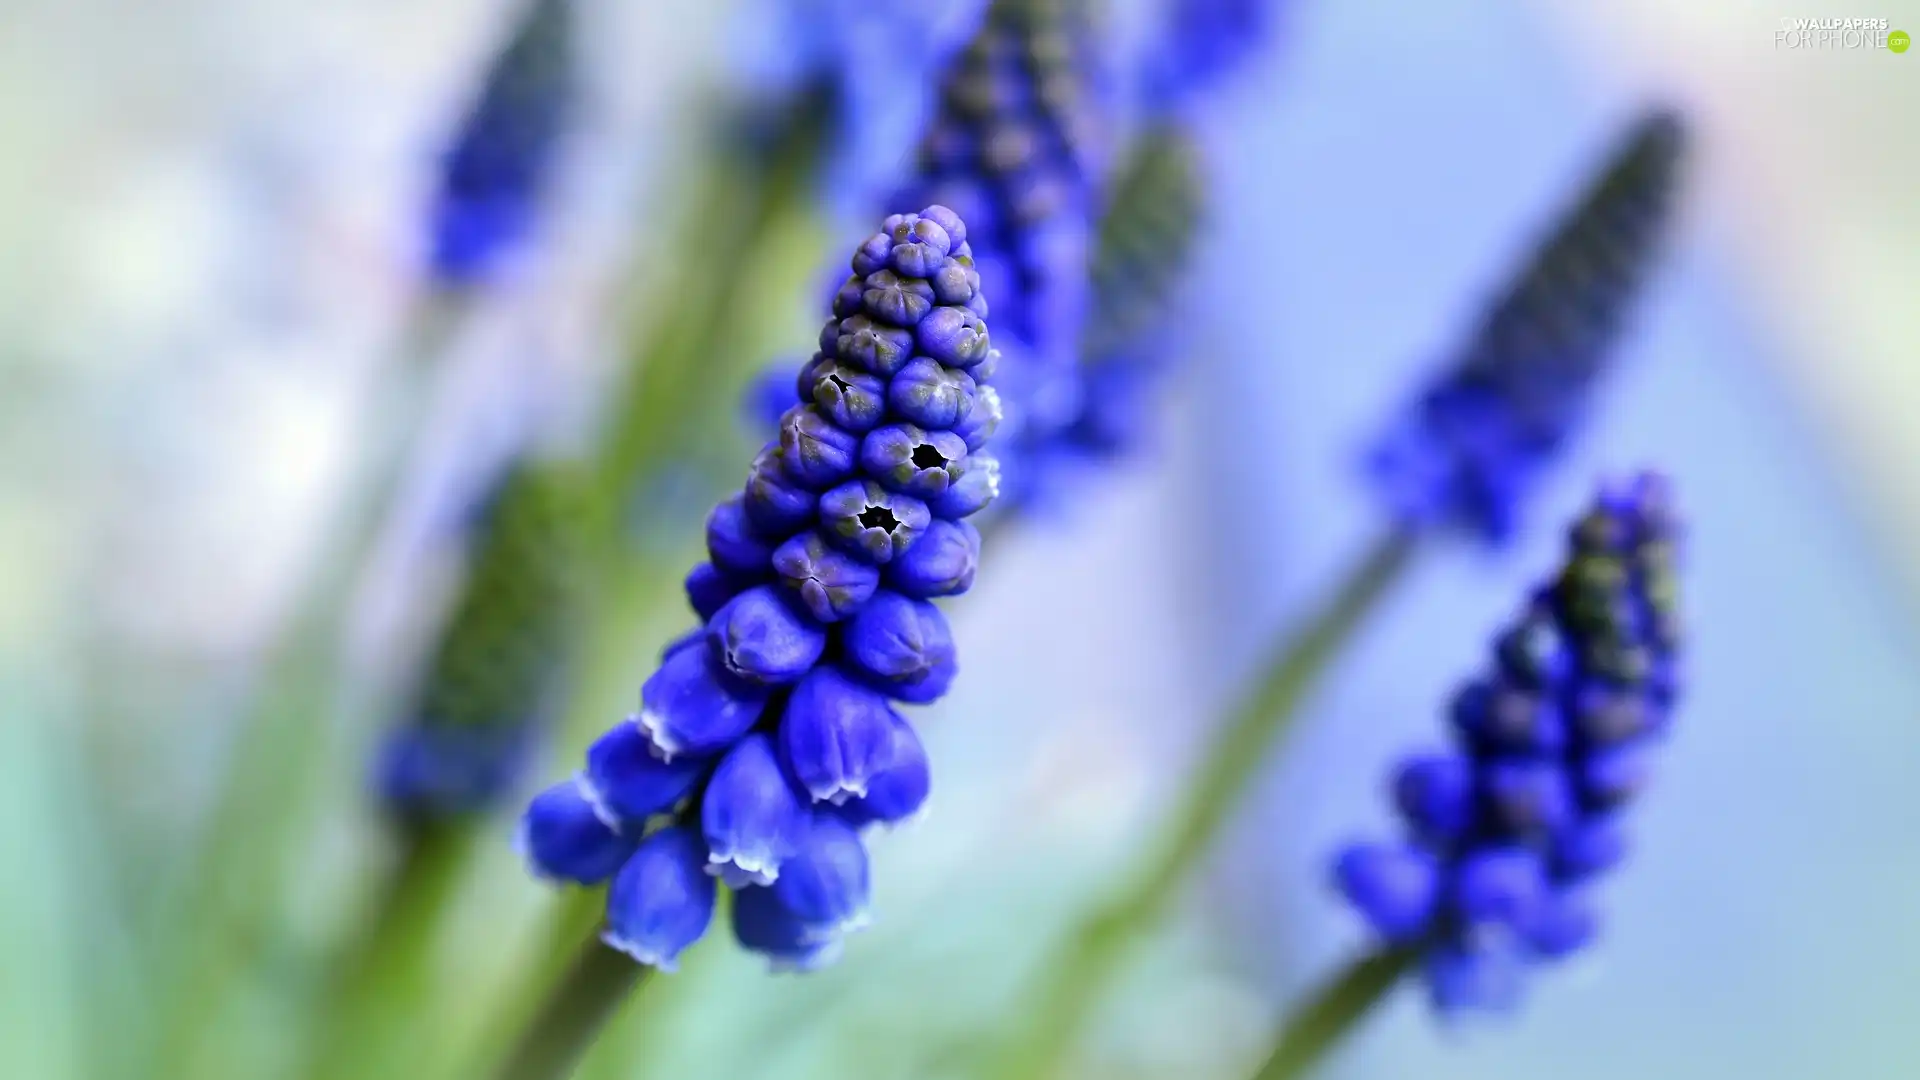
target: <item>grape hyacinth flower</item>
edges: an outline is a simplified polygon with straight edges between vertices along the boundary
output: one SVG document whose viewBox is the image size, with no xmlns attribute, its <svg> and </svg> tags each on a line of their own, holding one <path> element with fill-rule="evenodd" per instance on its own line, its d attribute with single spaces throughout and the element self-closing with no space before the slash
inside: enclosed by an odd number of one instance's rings
<svg viewBox="0 0 1920 1080">
<path fill-rule="evenodd" d="M 575 59 L 572 0 L 532 0 L 509 42 L 493 64 L 468 115 L 444 153 L 432 216 L 431 268 L 438 279 L 447 286 L 469 286 L 486 275 L 531 229 L 543 183 L 551 167 L 574 96 Z"/>
<path fill-rule="evenodd" d="M 1272 36 L 1276 0 L 1167 0 L 1160 46 L 1149 61 L 1146 90 L 1149 107 L 1158 112 L 1176 112 L 1187 108 L 1193 99 L 1213 89 L 1248 62 L 1249 58 Z"/>
<path fill-rule="evenodd" d="M 1448 707 L 1453 749 L 1407 757 L 1394 778 L 1391 794 L 1408 833 L 1401 843 L 1352 845 L 1338 856 L 1335 874 L 1339 888 L 1381 941 L 1418 957 L 1435 1007 L 1446 1014 L 1512 1005 L 1523 965 L 1571 956 L 1588 946 L 1599 929 L 1592 888 L 1626 856 L 1623 816 L 1648 779 L 1650 759 L 1667 732 L 1677 693 L 1680 627 L 1675 562 L 1679 528 L 1668 482 L 1645 473 L 1628 484 L 1606 489 L 1571 529 L 1569 554 L 1561 570 L 1535 592 L 1517 619 L 1495 638 L 1487 672 L 1466 684 Z"/>
<path fill-rule="evenodd" d="M 421 823 L 467 817 L 494 805 L 514 783 L 533 746 L 556 679 L 564 668 L 580 593 L 577 566 L 590 521 L 584 474 L 571 463 L 554 461 L 516 464 L 496 487 L 476 527 L 480 536 L 458 597 L 429 660 L 409 718 L 390 735 L 377 764 L 376 787 L 386 810 L 398 820 Z"/>
<path fill-rule="evenodd" d="M 704 626 L 671 645 L 641 691 L 641 710 L 594 742 L 581 773 L 535 798 L 523 820 L 522 845 L 536 875 L 586 885 L 611 880 L 603 941 L 648 966 L 664 969 L 709 927 L 719 884 L 736 891 L 733 925 L 741 944 L 782 968 L 805 969 L 825 964 L 866 916 L 870 874 L 860 829 L 903 821 L 919 810 L 929 792 L 926 752 L 894 703 L 928 703 L 944 693 L 957 671 L 953 638 L 934 599 L 967 591 L 979 557 L 979 534 L 967 520 L 998 493 L 998 464 L 986 448 L 995 425 L 986 379 L 995 364 L 966 224 L 939 205 L 892 217 L 859 246 L 801 382 L 802 401 L 785 412 L 776 438 L 755 458 L 742 491 L 717 506 L 706 523 L 708 558 L 686 578 L 687 597 Z"/>
<path fill-rule="evenodd" d="M 1653 264 L 1659 238 L 1668 219 L 1686 136 L 1678 116 L 1657 111 L 1638 122 L 1600 179 L 1560 225 L 1505 294 L 1493 305 L 1461 356 L 1372 450 L 1369 470 L 1392 515 L 1411 528 L 1454 524 L 1497 544 L 1513 535 L 1520 503 L 1580 423 L 1595 384 L 1603 374 L 1629 308 Z"/>
</svg>

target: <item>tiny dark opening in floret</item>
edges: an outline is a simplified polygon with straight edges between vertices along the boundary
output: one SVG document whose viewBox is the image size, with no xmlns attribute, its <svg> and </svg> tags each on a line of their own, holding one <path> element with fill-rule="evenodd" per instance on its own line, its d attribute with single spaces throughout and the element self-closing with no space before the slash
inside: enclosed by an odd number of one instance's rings
<svg viewBox="0 0 1920 1080">
<path fill-rule="evenodd" d="M 898 520 L 890 509 L 885 507 L 868 506 L 858 516 L 859 523 L 866 528 L 878 528 L 890 533 L 899 526 Z"/>
<path fill-rule="evenodd" d="M 826 377 L 843 393 L 851 388 L 851 384 L 844 379 L 836 374 L 831 374 Z"/>
<path fill-rule="evenodd" d="M 945 466 L 947 460 L 941 452 L 931 444 L 920 444 L 913 449 L 911 456 L 911 460 L 915 467 L 922 469 L 936 469 Z"/>
</svg>

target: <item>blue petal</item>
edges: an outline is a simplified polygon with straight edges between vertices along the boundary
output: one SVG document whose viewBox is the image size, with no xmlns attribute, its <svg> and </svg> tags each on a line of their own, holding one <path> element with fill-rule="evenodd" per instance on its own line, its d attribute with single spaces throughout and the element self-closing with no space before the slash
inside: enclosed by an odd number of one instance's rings
<svg viewBox="0 0 1920 1080">
<path fill-rule="evenodd" d="M 894 825 L 910 819 L 923 808 L 930 793 L 930 764 L 924 747 L 910 722 L 896 716 L 891 725 L 891 737 L 884 764 L 869 780 L 866 796 L 848 800 L 837 808 L 840 815 L 856 826 L 876 824 Z"/>
<path fill-rule="evenodd" d="M 708 870 L 731 886 L 770 884 L 779 877 L 782 864 L 795 850 L 811 816 L 803 796 L 796 791 L 781 765 L 773 743 L 766 735 L 755 733 L 744 738 L 723 758 L 701 800 L 701 825 L 708 848 Z"/>
<path fill-rule="evenodd" d="M 826 647 L 827 635 L 821 624 L 790 606 L 774 586 L 757 586 L 738 595 L 714 615 L 707 628 L 708 640 L 722 667 L 734 678 L 758 685 L 776 685 L 794 681 L 815 665 Z"/>
<path fill-rule="evenodd" d="M 642 686 L 642 709 L 635 721 L 657 754 L 667 761 L 682 755 L 705 756 L 725 749 L 755 725 L 767 700 L 765 693 L 727 682 L 708 648 L 685 648 L 666 657 L 660 667 Z"/>
<path fill-rule="evenodd" d="M 871 886 L 867 852 L 855 828 L 832 814 L 815 815 L 803 835 L 797 851 L 785 864 L 772 889 L 782 905 L 793 914 L 810 940 L 825 941 L 864 927 L 868 921 Z"/>
<path fill-rule="evenodd" d="M 634 851 L 634 843 L 619 834 L 611 823 L 602 817 L 576 779 L 568 779 L 549 788 L 533 798 L 522 816 L 517 844 L 535 876 L 550 880 L 595 884 L 612 876 Z"/>
<path fill-rule="evenodd" d="M 817 668 L 798 684 L 789 700 L 778 731 L 788 769 L 815 801 L 839 803 L 867 794 L 870 781 L 886 767 L 893 740 L 891 725 L 896 717 L 881 696 L 830 667 Z"/>
<path fill-rule="evenodd" d="M 1336 861 L 1334 876 L 1338 889 L 1382 939 L 1392 942 L 1412 942 L 1425 936 L 1433 924 L 1440 896 L 1440 869 L 1436 860 L 1424 850 L 1402 846 L 1356 845 L 1343 851 Z"/>
<path fill-rule="evenodd" d="M 782 905 L 771 888 L 748 887 L 736 892 L 733 903 L 732 920 L 735 936 L 743 948 L 767 957 L 773 971 L 813 971 L 835 962 L 842 953 L 842 944 L 838 938 L 815 939 L 793 914 Z"/>
<path fill-rule="evenodd" d="M 591 745 L 587 753 L 584 776 L 587 794 L 607 816 L 628 831 L 636 831 L 650 816 L 666 812 L 688 795 L 711 763 L 702 759 L 681 757 L 669 762 L 661 760 L 644 732 L 632 718 L 605 733 Z"/>
<path fill-rule="evenodd" d="M 679 954 L 703 936 L 711 921 L 717 896 L 716 882 L 704 870 L 706 851 L 698 836 L 684 827 L 671 827 L 654 832 L 641 843 L 615 877 L 609 889 L 602 941 L 642 963 L 666 971 L 673 971 Z"/>
</svg>

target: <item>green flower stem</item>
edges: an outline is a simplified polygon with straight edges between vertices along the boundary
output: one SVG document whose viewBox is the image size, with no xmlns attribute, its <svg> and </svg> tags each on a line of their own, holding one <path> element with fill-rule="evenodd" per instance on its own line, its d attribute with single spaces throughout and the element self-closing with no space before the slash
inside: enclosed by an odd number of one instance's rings
<svg viewBox="0 0 1920 1080">
<path fill-rule="evenodd" d="M 493 1076 L 495 1080 L 567 1080 L 607 1022 L 652 970 L 600 942 L 596 933 L 578 951 L 571 968 L 549 996 Z"/>
<path fill-rule="evenodd" d="M 1187 788 L 1187 800 L 1173 812 L 1174 824 L 1163 847 L 1115 897 L 1089 914 L 1071 934 L 1061 952 L 1044 968 L 1046 983 L 1022 1013 L 1031 1019 L 1026 1032 L 987 1075 L 997 1080 L 1049 1080 L 1059 1073 L 1110 982 L 1122 968 L 1132 946 L 1152 927 L 1186 878 L 1206 854 L 1297 713 L 1307 691 L 1410 564 L 1417 546 L 1414 534 L 1396 530 L 1378 540 L 1320 612 L 1295 636 L 1277 646 L 1257 686 L 1224 726 Z"/>
<path fill-rule="evenodd" d="M 1369 953 L 1351 963 L 1333 979 L 1319 987 L 1310 999 L 1283 1019 L 1266 1060 L 1255 1075 L 1255 1080 L 1295 1080 L 1308 1074 L 1336 1044 L 1346 1038 L 1412 967 L 1417 955 L 1410 950 L 1386 949 Z"/>
<path fill-rule="evenodd" d="M 309 1080 L 368 1080 L 373 1077 L 405 1075 L 409 1070 L 393 1064 L 393 1058 L 407 1049 L 419 1021 L 408 1006 L 428 996 L 437 917 L 456 893 L 475 847 L 479 822 L 461 822 L 415 824 L 405 830 L 403 851 L 373 911 L 336 970 L 320 1007 L 322 1017 L 306 1075 Z"/>
<path fill-rule="evenodd" d="M 434 294 L 415 311 L 403 338 L 391 390 L 378 396 L 369 435 L 355 441 L 365 449 L 347 498 L 289 627 L 270 655 L 253 710 L 243 719 L 198 845 L 182 862 L 183 870 L 169 908 L 172 948 L 162 959 L 159 1032 L 150 1075 L 162 1080 L 210 1074 L 200 1061 L 210 1028 L 230 1002 L 230 994 L 273 937 L 272 920 L 290 869 L 302 846 L 294 839 L 309 820 L 318 768 L 339 706 L 342 634 L 355 584 L 376 543 L 408 460 L 432 360 L 440 356 L 465 307 L 458 295 Z"/>
</svg>

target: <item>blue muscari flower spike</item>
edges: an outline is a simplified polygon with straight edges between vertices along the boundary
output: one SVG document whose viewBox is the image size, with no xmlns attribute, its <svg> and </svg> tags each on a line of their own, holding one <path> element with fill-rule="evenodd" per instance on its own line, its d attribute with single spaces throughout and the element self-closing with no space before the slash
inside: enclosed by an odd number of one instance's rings
<svg viewBox="0 0 1920 1080">
<path fill-rule="evenodd" d="M 462 126 L 444 153 L 432 217 L 432 270 L 445 285 L 466 285 L 485 275 L 530 229 L 575 96 L 575 51 L 572 0 L 533 0 L 511 38 L 492 66 Z"/>
<path fill-rule="evenodd" d="M 1379 938 L 1420 955 L 1435 1006 L 1443 1012 L 1500 1009 L 1515 1000 L 1518 973 L 1528 963 L 1571 956 L 1591 941 L 1599 929 L 1591 901 L 1592 883 L 1623 859 L 1622 811 L 1644 782 L 1647 758 L 1664 736 L 1676 698 L 1680 630 L 1675 565 L 1679 527 L 1668 482 L 1646 473 L 1626 484 L 1605 489 L 1571 531 L 1568 557 L 1556 576 L 1535 591 L 1519 618 L 1496 638 L 1487 672 L 1469 683 L 1447 710 L 1454 747 L 1449 753 L 1410 756 L 1391 785 L 1408 837 L 1399 843 L 1354 844 L 1336 858 L 1337 885 Z"/>
<path fill-rule="evenodd" d="M 542 796 L 527 810 L 523 848 L 539 876 L 585 883 L 611 878 L 605 940 L 645 963 L 665 968 L 703 932 L 712 913 L 714 879 L 738 891 L 732 920 L 740 942 L 781 968 L 810 969 L 837 956 L 841 937 L 865 923 L 870 877 L 860 829 L 903 822 L 922 809 L 931 783 L 925 747 L 893 703 L 926 703 L 942 695 L 958 671 L 951 631 L 930 598 L 961 594 L 973 583 L 981 535 L 964 518 L 993 500 L 998 470 L 975 412 L 991 407 L 989 377 L 995 364 L 966 224 L 939 205 L 891 217 L 860 247 L 778 434 L 756 457 L 740 495 L 722 501 L 706 522 L 708 560 L 687 576 L 687 597 L 705 626 L 673 643 L 642 687 L 639 712 L 598 739 L 579 778 Z M 609 863 L 621 844 L 634 852 L 622 867 Z"/>
<path fill-rule="evenodd" d="M 1410 411 L 1389 430 L 1370 455 L 1370 472 L 1391 512 L 1409 526 L 1456 525 L 1498 544 L 1513 534 L 1520 503 L 1581 422 L 1596 383 L 1605 372 L 1628 309 L 1653 265 L 1657 244 L 1668 218 L 1686 138 L 1678 117 L 1661 111 L 1638 122 L 1592 189 L 1566 217 L 1488 314 L 1458 360 L 1423 392 Z"/>
<path fill-rule="evenodd" d="M 582 594 L 577 570 L 584 544 L 595 528 L 587 475 L 575 462 L 553 461 L 516 464 L 497 485 L 475 527 L 478 541 L 445 627 L 434 646 L 406 721 L 389 734 L 376 763 L 374 782 L 382 804 L 393 817 L 416 824 L 476 814 L 497 804 L 518 778 L 550 706 L 549 695 L 569 656 L 575 617 Z"/>
</svg>

